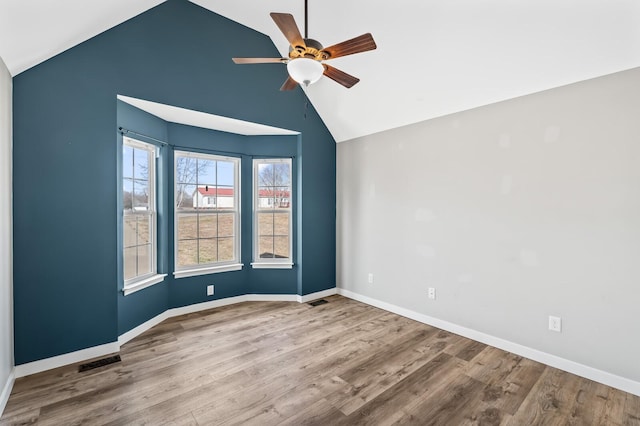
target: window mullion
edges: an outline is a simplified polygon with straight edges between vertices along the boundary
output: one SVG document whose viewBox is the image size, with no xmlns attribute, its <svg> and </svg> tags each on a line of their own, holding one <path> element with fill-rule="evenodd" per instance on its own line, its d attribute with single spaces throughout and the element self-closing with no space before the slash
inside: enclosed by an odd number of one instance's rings
<svg viewBox="0 0 640 426">
<path fill-rule="evenodd" d="M 135 230 L 135 244 L 136 250 L 135 248 L 136 254 L 136 276 L 138 276 L 140 271 L 139 266 L 139 237 L 138 239 L 139 233 L 139 214 L 134 217 L 136 218 L 135 223 L 136 223 Z"/>
<path fill-rule="evenodd" d="M 196 245 L 196 264 L 200 264 L 200 237 L 199 228 L 200 230 L 199 224 L 200 216 L 199 209 L 200 207 L 198 191 L 199 191 L 199 159 L 195 157 L 195 184 L 196 192 L 194 193 L 196 198 L 195 208 L 196 210 L 196 227 L 195 231 Z"/>
<path fill-rule="evenodd" d="M 275 193 L 272 186 L 272 191 L 271 191 L 273 195 L 272 210 L 271 214 L 272 218 L 272 230 L 271 234 L 272 244 L 272 258 L 276 258 L 275 237 L 275 204 L 276 202 L 275 197 Z M 274 172 L 275 174 L 275 169 Z"/>
<path fill-rule="evenodd" d="M 220 233 L 219 228 L 220 224 L 219 217 L 219 206 L 217 198 L 219 193 L 218 176 L 218 161 L 214 161 L 214 183 L 215 193 L 216 199 L 215 212 L 216 232 L 214 236 L 215 240 L 215 250 L 216 248 L 215 257 L 215 261 L 218 262 L 220 261 L 219 249 L 220 251 L 219 240 Z"/>
</svg>

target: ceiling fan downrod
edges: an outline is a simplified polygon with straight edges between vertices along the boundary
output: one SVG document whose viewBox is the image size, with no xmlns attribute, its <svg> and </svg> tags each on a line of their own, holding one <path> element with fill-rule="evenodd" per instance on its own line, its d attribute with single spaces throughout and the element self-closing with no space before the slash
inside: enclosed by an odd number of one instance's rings
<svg viewBox="0 0 640 426">
<path fill-rule="evenodd" d="M 308 36 L 308 0 L 305 0 L 304 7 L 305 5 L 305 34 L 304 38 L 306 39 L 310 38 Z"/>
</svg>

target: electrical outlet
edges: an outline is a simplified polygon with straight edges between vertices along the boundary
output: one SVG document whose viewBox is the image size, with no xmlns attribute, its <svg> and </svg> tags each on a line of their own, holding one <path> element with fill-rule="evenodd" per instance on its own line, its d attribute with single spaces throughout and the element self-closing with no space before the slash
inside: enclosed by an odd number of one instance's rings
<svg viewBox="0 0 640 426">
<path fill-rule="evenodd" d="M 210 296 L 214 295 L 214 285 L 208 285 L 207 288 L 207 295 Z"/>
<path fill-rule="evenodd" d="M 374 277 L 373 273 L 369 273 L 368 276 L 368 282 L 369 284 L 373 284 L 374 282 Z"/>
<path fill-rule="evenodd" d="M 434 288 L 428 288 L 428 298 L 434 300 L 436 299 L 436 289 Z"/>
<path fill-rule="evenodd" d="M 561 332 L 561 317 L 549 316 L 549 322 L 548 326 L 549 330 L 557 332 Z"/>
</svg>

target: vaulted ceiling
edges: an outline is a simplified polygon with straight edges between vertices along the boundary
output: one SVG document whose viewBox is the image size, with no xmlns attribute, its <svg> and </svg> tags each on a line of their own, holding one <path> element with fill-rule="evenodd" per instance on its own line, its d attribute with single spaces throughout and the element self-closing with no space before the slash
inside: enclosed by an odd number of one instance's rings
<svg viewBox="0 0 640 426">
<path fill-rule="evenodd" d="M 367 32 L 372 32 L 378 46 L 377 50 L 334 60 L 330 64 L 362 79 L 354 88 L 346 89 L 325 77 L 307 89 L 309 98 L 338 142 L 619 71 L 640 66 L 640 2 L 635 0 L 376 0 L 309 0 L 309 35 L 327 46 Z M 13 76 L 162 2 L 158 0 L 1 0 L 0 5 L 0 54 Z M 304 22 L 304 0 L 189 0 L 196 4 L 270 36 L 283 56 L 287 56 L 288 44 L 269 16 L 271 11 L 292 13 L 302 30 Z M 253 56 L 250 45 L 237 56 Z M 278 65 L 252 65 L 258 73 L 261 67 Z"/>
</svg>

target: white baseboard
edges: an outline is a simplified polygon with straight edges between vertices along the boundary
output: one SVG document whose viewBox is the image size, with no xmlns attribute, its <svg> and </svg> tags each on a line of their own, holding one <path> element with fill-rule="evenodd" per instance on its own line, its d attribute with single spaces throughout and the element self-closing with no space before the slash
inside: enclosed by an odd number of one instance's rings
<svg viewBox="0 0 640 426">
<path fill-rule="evenodd" d="M 221 299 L 170 309 L 118 337 L 118 343 L 122 345 L 167 319 L 178 316 L 243 302 L 255 301 L 260 302 L 277 301 L 281 301 L 305 303 L 308 301 L 337 294 L 337 288 L 330 289 L 302 296 L 298 295 L 284 294 L 249 294 Z"/>
<path fill-rule="evenodd" d="M 250 294 L 245 296 L 247 301 L 281 301 L 296 302 L 298 296 L 290 294 L 277 294 L 273 295 L 259 294 Z"/>
<path fill-rule="evenodd" d="M 178 316 L 201 311 L 229 305 L 249 301 L 246 295 L 232 297 L 194 304 L 176 308 L 171 308 L 164 313 L 167 314 L 167 318 Z"/>
<path fill-rule="evenodd" d="M 10 371 L 10 372 L 5 384 L 2 389 L 2 391 L 0 394 L 0 417 L 2 416 L 12 390 L 15 379 L 15 368 Z"/>
<path fill-rule="evenodd" d="M 117 342 L 110 343 L 41 360 L 15 366 L 15 377 L 22 377 L 33 374 L 98 357 L 108 355 L 119 351 L 121 346 L 165 320 L 173 317 L 228 305 L 250 301 L 284 301 L 305 303 L 306 301 L 337 294 L 337 288 L 322 291 L 302 296 L 289 294 L 251 294 L 232 297 L 175 308 L 169 309 L 119 336 Z"/>
<path fill-rule="evenodd" d="M 170 317 L 166 314 L 170 311 L 165 311 L 153 318 L 121 335 L 118 338 L 117 345 L 118 343 L 118 352 L 120 349 L 120 347 L 129 341 L 157 325 Z"/>
<path fill-rule="evenodd" d="M 303 296 L 297 295 L 271 295 L 251 294 L 216 300 L 167 310 L 118 337 L 118 341 L 54 357 L 16 366 L 10 375 L 0 395 L 0 416 L 4 408 L 11 392 L 15 378 L 22 377 L 55 368 L 118 352 L 122 345 L 167 319 L 173 317 L 228 305 L 249 301 L 296 301 L 302 303 L 336 294 L 340 294 L 344 296 L 385 310 L 501 349 L 621 390 L 635 395 L 640 396 L 640 382 L 635 381 L 522 345 L 423 314 L 344 289 L 333 288 Z"/>
<path fill-rule="evenodd" d="M 296 300 L 301 303 L 307 303 L 307 302 L 337 294 L 337 288 L 332 288 L 326 290 L 305 295 L 302 296 L 298 295 Z"/>
<path fill-rule="evenodd" d="M 85 361 L 89 359 L 103 356 L 118 352 L 120 348 L 118 342 L 113 342 L 101 345 L 57 356 L 15 366 L 15 377 L 18 378 L 75 363 Z"/>
<path fill-rule="evenodd" d="M 640 396 L 640 382 L 629 379 L 591 367 L 525 346 L 449 322 L 426 315 L 344 289 L 338 288 L 337 293 L 344 296 L 385 310 L 471 339 L 530 359 L 597 382 L 635 395 Z"/>
</svg>

